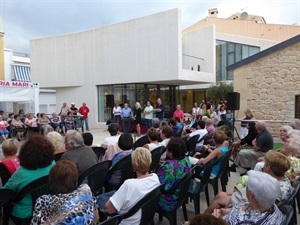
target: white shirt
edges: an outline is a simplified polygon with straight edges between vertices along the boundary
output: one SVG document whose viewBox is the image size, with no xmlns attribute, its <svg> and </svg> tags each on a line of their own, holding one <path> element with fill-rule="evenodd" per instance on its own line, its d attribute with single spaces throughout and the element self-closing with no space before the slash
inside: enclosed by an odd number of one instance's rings
<svg viewBox="0 0 300 225">
<path fill-rule="evenodd" d="M 115 208 L 118 212 L 118 214 L 123 214 L 127 212 L 143 197 L 152 190 L 160 185 L 160 182 L 157 175 L 153 172 L 150 176 L 140 179 L 127 179 L 121 186 L 115 194 L 109 199 Z M 120 225 L 139 225 L 141 217 L 141 210 L 140 210 L 132 216 L 128 218 L 121 221 Z"/>
<path fill-rule="evenodd" d="M 105 138 L 102 144 L 109 146 L 110 145 L 118 142 L 120 135 L 114 135 L 116 136 L 112 136 Z"/>
<path fill-rule="evenodd" d="M 198 140 L 199 141 L 203 136 L 207 134 L 207 130 L 205 129 L 199 129 L 201 130 L 196 130 L 189 134 L 189 136 L 190 138 L 194 136 L 199 134 L 200 136 Z M 196 144 L 196 147 L 200 147 L 203 146 L 204 138 L 202 141 Z"/>
<path fill-rule="evenodd" d="M 149 151 L 151 151 L 161 146 L 161 143 L 155 144 L 157 143 L 149 143 L 148 145 Z"/>
<path fill-rule="evenodd" d="M 165 139 L 161 142 L 159 143 L 166 148 L 170 140 L 170 138 L 166 138 L 168 139 Z"/>
<path fill-rule="evenodd" d="M 118 108 L 114 107 L 113 110 L 113 114 L 116 115 L 120 115 L 121 111 L 121 107 L 119 106 L 116 107 Z"/>
</svg>

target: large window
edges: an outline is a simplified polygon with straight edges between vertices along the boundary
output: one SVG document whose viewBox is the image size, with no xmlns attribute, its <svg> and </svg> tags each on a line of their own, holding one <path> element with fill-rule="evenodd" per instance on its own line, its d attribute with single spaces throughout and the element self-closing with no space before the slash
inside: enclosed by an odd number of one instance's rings
<svg viewBox="0 0 300 225">
<path fill-rule="evenodd" d="M 122 107 L 124 103 L 128 103 L 131 108 L 133 108 L 136 102 L 140 102 L 142 108 L 144 108 L 147 100 L 149 99 L 155 107 L 157 98 L 160 97 L 162 101 L 165 106 L 165 117 L 168 118 L 172 114 L 177 102 L 176 101 L 179 97 L 179 88 L 178 86 L 150 84 L 120 84 L 118 85 L 114 85 L 98 86 L 98 121 L 101 122 L 106 121 L 112 117 L 112 110 L 114 102 L 117 102 Z"/>
<path fill-rule="evenodd" d="M 217 40 L 216 51 L 216 72 L 217 80 L 232 80 L 233 76 L 231 72 L 226 70 L 226 67 L 242 60 L 246 58 L 259 52 L 260 48 L 258 47 L 245 45 L 234 43 L 221 41 Z"/>
</svg>

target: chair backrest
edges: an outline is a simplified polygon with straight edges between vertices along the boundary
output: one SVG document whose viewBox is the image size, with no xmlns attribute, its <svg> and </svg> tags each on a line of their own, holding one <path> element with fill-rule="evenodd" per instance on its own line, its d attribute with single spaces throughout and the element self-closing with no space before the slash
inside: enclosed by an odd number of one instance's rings
<svg viewBox="0 0 300 225">
<path fill-rule="evenodd" d="M 120 220 L 121 222 L 122 216 L 123 215 L 116 215 L 100 223 L 99 225 L 115 225 L 119 224 Z"/>
<path fill-rule="evenodd" d="M 152 158 L 152 162 L 150 166 L 150 172 L 156 172 L 156 171 L 159 166 L 159 164 L 162 152 L 164 148 L 164 146 L 161 146 L 156 148 L 151 151 Z"/>
<path fill-rule="evenodd" d="M 88 181 L 86 183 L 90 186 L 91 190 L 94 195 L 98 195 L 98 194 L 102 193 L 102 188 L 104 184 L 107 172 L 111 166 L 112 162 L 111 160 L 107 160 L 96 164 L 92 166 L 84 172 L 79 176 L 79 184 L 81 184 L 86 181 Z"/>
<path fill-rule="evenodd" d="M 122 216 L 122 219 L 126 219 L 126 218 L 130 217 L 136 213 L 137 213 L 137 211 L 141 209 L 142 210 L 141 214 L 141 218 L 140 225 L 147 225 L 152 223 L 155 212 L 156 211 L 161 192 L 161 186 L 158 186 L 147 194 L 141 199 L 126 213 Z"/>
<path fill-rule="evenodd" d="M 214 160 L 214 165 L 215 165 L 219 162 L 221 163 L 220 170 L 216 177 L 216 179 L 219 179 L 223 174 L 227 176 L 227 172 L 226 168 L 228 167 L 229 161 L 231 154 L 231 152 L 232 148 L 230 148 L 228 152 L 227 152 L 222 156 L 221 157 Z"/>
<path fill-rule="evenodd" d="M 134 177 L 133 166 L 132 168 L 131 158 L 131 154 L 126 156 L 117 162 L 110 170 L 111 174 L 112 173 L 115 171 L 121 170 L 121 177 L 119 185 L 116 188 L 118 189 L 124 182 L 126 180 Z"/>
<path fill-rule="evenodd" d="M 133 145 L 133 149 L 136 149 L 137 147 L 141 147 L 145 145 L 146 144 L 150 143 L 149 138 L 148 140 L 148 135 L 147 135 L 140 137 L 138 140 L 137 139 Z"/>
<path fill-rule="evenodd" d="M 192 136 L 188 141 L 187 139 L 186 145 L 187 149 L 187 153 L 190 157 L 191 156 L 193 155 L 195 151 L 196 145 L 200 136 L 199 134 L 194 136 Z"/>
<path fill-rule="evenodd" d="M 14 202 L 18 202 L 24 198 L 25 196 L 29 194 L 31 196 L 33 207 L 34 207 L 36 199 L 41 196 L 45 194 L 50 194 L 49 175 L 45 175 L 47 176 L 44 176 L 35 180 L 28 184 L 19 191 L 16 195 L 13 201 Z"/>
<path fill-rule="evenodd" d="M 211 159 L 211 160 L 201 167 L 199 166 L 195 168 L 195 172 L 193 176 L 195 178 L 197 178 L 201 180 L 201 187 L 202 187 L 200 191 L 204 191 L 202 190 L 208 185 L 212 170 L 212 169 L 214 165 L 214 159 Z"/>
<path fill-rule="evenodd" d="M 291 222 L 293 215 L 294 212 L 292 206 L 288 205 L 283 205 L 285 206 L 280 206 L 279 208 L 281 212 L 285 215 L 285 219 L 284 220 L 281 224 L 282 225 L 287 225 L 291 224 Z"/>
<path fill-rule="evenodd" d="M 196 167 L 192 167 L 188 173 L 184 175 L 181 179 L 174 184 L 172 188 L 171 188 L 167 191 L 162 190 L 162 193 L 167 194 L 173 194 L 176 190 L 180 189 L 180 191 L 176 206 L 176 210 L 182 206 L 185 201 L 187 197 L 189 186 L 191 182 L 192 177 L 194 173 L 194 171 Z"/>
<path fill-rule="evenodd" d="M 99 160 L 102 160 L 100 159 L 104 156 L 106 149 L 105 148 L 98 146 L 100 147 L 96 146 L 92 146 L 94 147 L 91 147 L 94 152 Z"/>
<path fill-rule="evenodd" d="M 296 196 L 300 188 L 300 182 L 297 180 L 296 180 L 292 182 L 293 191 L 288 197 L 285 201 L 278 204 L 279 206 L 284 205 L 291 205 L 293 204 L 295 200 L 295 196 Z"/>
<path fill-rule="evenodd" d="M 2 184 L 2 186 L 4 186 L 11 176 L 11 174 L 7 168 L 3 163 L 0 163 L 0 176 Z"/>
</svg>

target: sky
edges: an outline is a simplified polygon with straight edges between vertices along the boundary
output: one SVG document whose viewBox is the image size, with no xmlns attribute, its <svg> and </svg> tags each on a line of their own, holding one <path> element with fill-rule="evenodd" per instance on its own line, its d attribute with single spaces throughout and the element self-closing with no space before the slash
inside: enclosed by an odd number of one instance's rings
<svg viewBox="0 0 300 225">
<path fill-rule="evenodd" d="M 300 0 L 182 0 L 178 1 L 174 0 L 0 0 L 0 16 L 2 19 L 2 31 L 0 25 L 0 31 L 4 32 L 4 47 L 11 49 L 15 52 L 25 53 L 29 53 L 29 43 L 31 39 L 63 34 L 74 33 L 86 30 L 93 29 L 132 19 L 149 15 L 175 8 L 179 8 L 181 12 L 182 29 L 185 28 L 208 16 L 208 9 L 214 8 L 218 8 L 220 18 L 226 18 L 237 12 L 246 12 L 253 15 L 259 15 L 264 17 L 267 23 L 272 24 L 300 25 Z"/>
</svg>

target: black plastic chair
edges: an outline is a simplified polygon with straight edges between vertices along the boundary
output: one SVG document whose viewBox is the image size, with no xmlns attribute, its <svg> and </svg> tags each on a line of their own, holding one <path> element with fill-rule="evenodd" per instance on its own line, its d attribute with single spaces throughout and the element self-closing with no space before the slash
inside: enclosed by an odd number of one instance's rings
<svg viewBox="0 0 300 225">
<path fill-rule="evenodd" d="M 293 208 L 289 205 L 285 205 L 283 206 L 279 206 L 280 211 L 286 216 L 283 222 L 282 221 L 282 225 L 294 225 L 292 217 L 295 216 L 294 213 L 294 212 Z"/>
<path fill-rule="evenodd" d="M 30 195 L 32 202 L 33 209 L 37 198 L 45 194 L 50 194 L 49 175 L 45 176 L 35 180 L 28 184 L 19 191 L 14 198 L 12 202 L 12 203 L 16 203 L 22 200 L 25 196 Z M 33 216 L 31 216 L 27 218 L 20 218 L 13 216 L 10 212 L 10 217 L 16 225 L 25 225 L 30 224 L 32 217 Z"/>
<path fill-rule="evenodd" d="M 141 137 L 137 140 L 135 142 L 133 145 L 133 149 L 136 149 L 137 147 L 141 147 L 145 145 L 146 144 L 150 143 L 149 138 L 148 140 L 148 135 L 145 135 Z"/>
<path fill-rule="evenodd" d="M 214 159 L 212 159 L 204 165 L 197 165 L 193 177 L 194 181 L 192 182 L 199 182 L 199 188 L 197 192 L 192 192 L 188 191 L 188 198 L 192 200 L 193 200 L 194 204 L 195 214 L 196 215 L 200 213 L 200 196 L 201 192 L 205 191 L 206 188 L 209 182 L 210 177 L 212 169 L 214 164 L 213 163 Z M 200 182 L 195 180 L 196 179 L 200 180 Z M 187 206 L 185 205 L 183 205 L 183 208 Z M 185 218 L 186 221 L 189 218 Z"/>
<path fill-rule="evenodd" d="M 88 184 L 91 189 L 91 190 L 94 195 L 98 195 L 102 193 L 102 189 L 104 184 L 107 172 L 111 166 L 112 162 L 111 160 L 107 160 L 96 164 L 92 166 L 84 172 L 79 176 L 79 184 L 86 183 Z"/>
<path fill-rule="evenodd" d="M 120 220 L 121 222 L 122 216 L 123 215 L 116 215 L 100 223 L 99 225 L 115 225 L 119 224 Z"/>
<path fill-rule="evenodd" d="M 200 136 L 199 134 L 194 136 L 193 136 L 189 139 L 188 139 L 186 143 L 187 151 L 187 155 L 189 156 L 193 156 L 195 151 L 196 145 Z"/>
<path fill-rule="evenodd" d="M 105 153 L 106 149 L 102 147 L 94 146 L 92 147 L 91 147 L 94 152 L 99 160 L 101 160 Z"/>
<path fill-rule="evenodd" d="M 164 146 L 161 146 L 156 148 L 151 151 L 152 158 L 152 162 L 150 166 L 150 172 L 156 172 L 159 166 L 159 164 L 161 156 Z"/>
<path fill-rule="evenodd" d="M 168 219 L 170 225 L 177 225 L 177 211 L 180 207 L 184 205 L 187 197 L 188 190 L 194 171 L 195 167 L 192 167 L 190 171 L 177 182 L 173 187 L 166 191 L 162 188 L 162 194 L 173 194 L 176 190 L 180 189 L 179 197 L 178 198 L 175 209 L 172 211 L 166 211 L 156 210 L 156 211 L 159 215 L 159 219 L 161 222 L 164 216 Z M 187 218 L 187 215 L 186 208 L 183 208 L 184 218 Z"/>
<path fill-rule="evenodd" d="M 140 225 L 147 225 L 152 224 L 155 211 L 157 207 L 161 192 L 161 186 L 158 186 L 147 194 L 134 205 L 128 212 L 123 215 L 122 214 L 122 219 L 125 219 L 130 217 L 136 213 L 141 209 L 141 216 Z"/>
<path fill-rule="evenodd" d="M 226 154 L 214 160 L 214 165 L 215 165 L 220 162 L 221 164 L 219 173 L 216 177 L 212 178 L 209 179 L 209 183 L 213 186 L 215 196 L 217 195 L 219 191 L 218 184 L 219 179 L 222 177 L 221 182 L 222 191 L 226 192 L 226 184 L 228 183 L 224 182 L 227 180 L 228 182 L 228 175 L 226 170 L 226 166 L 228 166 L 229 159 L 231 155 L 231 148 Z M 210 202 L 209 198 L 208 185 L 207 185 L 205 189 L 207 204 L 209 207 Z M 224 174 L 224 177 L 221 176 Z M 226 177 L 227 175 L 227 179 Z"/>
<path fill-rule="evenodd" d="M 11 176 L 11 174 L 7 168 L 3 163 L 0 163 L 0 176 L 2 184 L 2 186 L 4 186 Z"/>
<path fill-rule="evenodd" d="M 134 177 L 133 166 L 132 168 L 131 158 L 131 154 L 126 156 L 117 162 L 109 171 L 110 173 L 114 173 L 116 171 L 121 171 L 121 176 L 119 184 L 115 186 L 110 185 L 109 183 L 105 182 L 104 186 L 105 188 L 105 192 L 116 190 L 120 189 L 119 188 L 124 182 L 126 180 Z"/>
<path fill-rule="evenodd" d="M 292 186 L 294 189 L 293 191 L 286 201 L 281 204 L 283 205 L 287 205 L 292 206 L 293 210 L 293 216 L 292 220 L 293 224 L 297 224 L 296 206 L 296 196 L 299 191 L 300 187 L 300 182 L 297 180 L 292 182 Z M 281 206 L 280 204 L 279 206 Z"/>
<path fill-rule="evenodd" d="M 14 191 L 13 191 L 9 189 L 0 189 L 0 208 L 2 215 L 2 224 L 5 225 L 9 225 L 10 207 L 10 203 L 13 199 L 15 195 Z"/>
</svg>

